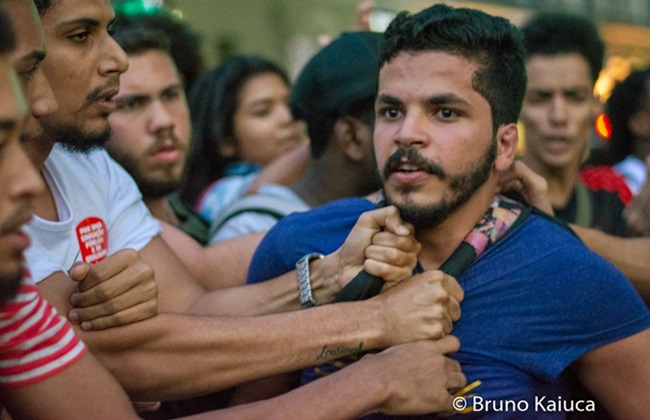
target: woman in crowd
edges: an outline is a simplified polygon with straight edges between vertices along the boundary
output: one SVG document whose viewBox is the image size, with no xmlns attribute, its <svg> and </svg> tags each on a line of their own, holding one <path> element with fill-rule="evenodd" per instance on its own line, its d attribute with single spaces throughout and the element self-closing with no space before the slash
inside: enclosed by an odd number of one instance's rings
<svg viewBox="0 0 650 420">
<path fill-rule="evenodd" d="M 189 93 L 188 100 L 192 121 L 194 141 L 186 169 L 185 179 L 180 191 L 181 197 L 208 221 L 214 220 L 223 209 L 246 192 L 261 168 L 283 154 L 296 148 L 304 139 L 304 129 L 301 123 L 294 120 L 289 107 L 290 89 L 287 74 L 275 64 L 262 58 L 250 56 L 234 56 L 218 67 L 207 72 L 197 80 Z"/>
</svg>

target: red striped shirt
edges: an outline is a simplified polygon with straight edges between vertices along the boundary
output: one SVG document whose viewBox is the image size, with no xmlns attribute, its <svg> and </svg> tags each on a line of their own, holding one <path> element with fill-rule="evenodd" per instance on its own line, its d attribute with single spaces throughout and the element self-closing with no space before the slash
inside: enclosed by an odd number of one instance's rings
<svg viewBox="0 0 650 420">
<path fill-rule="evenodd" d="M 69 323 L 43 298 L 27 273 L 15 298 L 0 308 L 0 387 L 23 386 L 41 381 L 70 366 L 86 352 L 86 347 L 75 334 Z"/>
</svg>

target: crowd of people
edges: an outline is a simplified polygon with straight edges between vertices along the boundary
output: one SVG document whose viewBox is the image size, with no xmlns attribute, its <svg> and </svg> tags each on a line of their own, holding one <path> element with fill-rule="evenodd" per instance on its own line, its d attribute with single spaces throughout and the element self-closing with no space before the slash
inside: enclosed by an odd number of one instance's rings
<svg viewBox="0 0 650 420">
<path fill-rule="evenodd" d="M 647 70 L 635 72 L 616 87 L 605 109 L 613 123 L 612 166 L 587 167 L 589 131 L 602 106 L 592 92 L 606 52 L 594 21 L 564 13 L 538 13 L 519 28 L 503 18 L 472 9 L 436 4 L 417 13 L 400 12 L 382 34 L 368 31 L 369 2 L 360 3 L 356 29 L 334 38 L 308 61 L 293 84 L 279 65 L 257 56 L 235 56 L 204 72 L 193 31 L 170 14 L 117 15 L 108 0 L 0 0 L 0 403 L 10 418 L 274 418 L 337 419 L 405 416 L 483 418 L 650 418 L 650 265 L 650 186 L 644 185 L 650 163 L 645 142 L 650 135 L 650 85 Z M 518 121 L 525 127 L 526 148 L 520 157 Z"/>
</svg>

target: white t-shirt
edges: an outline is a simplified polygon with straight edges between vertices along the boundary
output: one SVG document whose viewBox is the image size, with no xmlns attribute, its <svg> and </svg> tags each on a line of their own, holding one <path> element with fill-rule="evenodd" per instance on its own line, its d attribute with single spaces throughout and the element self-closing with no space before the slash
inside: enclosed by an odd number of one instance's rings
<svg viewBox="0 0 650 420">
<path fill-rule="evenodd" d="M 86 154 L 69 152 L 56 144 L 44 165 L 43 173 L 55 200 L 59 221 L 54 222 L 34 216 L 25 228 L 33 243 L 25 253 L 27 263 L 36 284 L 57 271 L 68 271 L 75 261 L 98 262 L 119 250 L 129 248 L 139 250 L 149 243 L 161 230 L 160 224 L 150 213 L 143 201 L 137 186 L 128 173 L 102 149 Z"/>
<path fill-rule="evenodd" d="M 86 353 L 86 347 L 74 333 L 70 325 L 39 293 L 37 288 L 27 274 L 15 298 L 0 307 L 0 387 L 24 386 L 42 381 L 72 365 Z"/>
</svg>

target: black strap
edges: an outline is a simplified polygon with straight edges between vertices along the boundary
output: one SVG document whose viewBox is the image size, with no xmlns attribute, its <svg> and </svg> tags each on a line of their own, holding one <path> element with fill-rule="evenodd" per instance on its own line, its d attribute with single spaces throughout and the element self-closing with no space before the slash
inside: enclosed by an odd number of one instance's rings
<svg viewBox="0 0 650 420">
<path fill-rule="evenodd" d="M 364 300 L 372 297 L 378 294 L 383 286 L 384 280 L 378 277 L 370 275 L 364 269 L 358 274 L 339 292 L 333 302 L 335 303 L 340 302 Z M 445 273 L 454 277 L 459 277 L 462 272 L 470 266 L 476 257 L 474 247 L 463 241 L 446 261 L 438 268 Z M 521 205 L 522 211 L 515 221 L 499 239 L 504 237 L 516 227 L 523 223 L 532 211 L 531 207 Z"/>
</svg>

